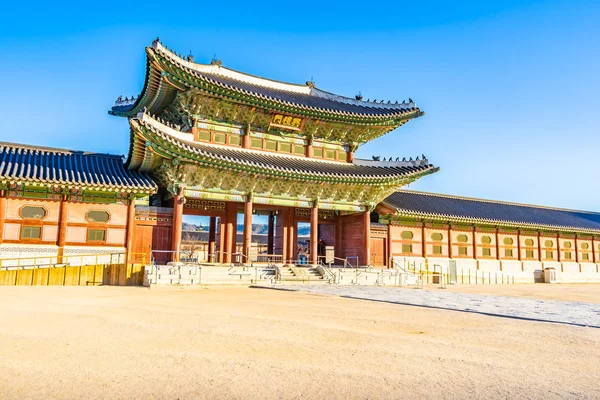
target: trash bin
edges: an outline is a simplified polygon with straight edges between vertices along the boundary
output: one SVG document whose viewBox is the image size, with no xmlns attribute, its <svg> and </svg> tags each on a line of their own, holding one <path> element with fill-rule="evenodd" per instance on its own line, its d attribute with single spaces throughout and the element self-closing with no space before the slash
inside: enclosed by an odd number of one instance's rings
<svg viewBox="0 0 600 400">
<path fill-rule="evenodd" d="M 307 264 L 307 259 L 306 255 L 302 254 L 298 256 L 299 260 L 299 264 L 303 265 Z"/>
<path fill-rule="evenodd" d="M 556 272 L 555 268 L 548 267 L 550 268 L 544 268 L 544 282 L 547 283 L 555 283 L 556 281 Z"/>
</svg>

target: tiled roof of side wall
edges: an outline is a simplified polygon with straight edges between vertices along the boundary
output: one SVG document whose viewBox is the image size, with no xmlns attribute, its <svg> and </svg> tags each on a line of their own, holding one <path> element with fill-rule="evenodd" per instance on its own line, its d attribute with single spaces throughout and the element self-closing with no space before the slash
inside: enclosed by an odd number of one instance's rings
<svg viewBox="0 0 600 400">
<path fill-rule="evenodd" d="M 126 169 L 121 156 L 56 149 L 0 142 L 0 181 L 11 182 L 50 184 L 93 188 L 144 191 L 151 192 L 156 191 L 156 186 L 149 176 L 143 173 Z"/>
<path fill-rule="evenodd" d="M 400 212 L 417 216 L 429 217 L 448 220 L 462 220 L 467 219 L 485 222 L 535 226 L 553 228 L 569 228 L 594 231 L 600 231 L 600 213 L 537 206 L 478 199 L 467 198 L 401 190 L 394 193 L 385 199 L 384 203 L 394 208 Z"/>
</svg>

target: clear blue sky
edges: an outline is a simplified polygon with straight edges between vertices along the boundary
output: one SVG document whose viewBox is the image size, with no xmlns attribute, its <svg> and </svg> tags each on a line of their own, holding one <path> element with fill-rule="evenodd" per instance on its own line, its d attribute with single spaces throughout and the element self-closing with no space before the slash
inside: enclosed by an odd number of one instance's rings
<svg viewBox="0 0 600 400">
<path fill-rule="evenodd" d="M 145 68 L 144 48 L 158 35 L 166 45 L 186 55 L 191 49 L 198 62 L 209 62 L 215 53 L 227 67 L 274 79 L 302 83 L 312 78 L 321 89 L 349 96 L 362 92 L 365 98 L 391 100 L 414 99 L 426 115 L 359 149 L 358 157 L 425 155 L 442 170 L 411 185 L 412 189 L 599 211 L 598 158 L 600 147 L 600 1 L 513 1 L 327 2 L 310 0 L 292 3 L 267 1 L 255 2 L 116 2 L 83 5 L 63 2 L 11 2 L 0 10 L 0 118 L 0 140 L 123 154 L 127 153 L 129 137 L 126 120 L 106 114 L 118 95 L 137 95 L 142 87 Z"/>
</svg>

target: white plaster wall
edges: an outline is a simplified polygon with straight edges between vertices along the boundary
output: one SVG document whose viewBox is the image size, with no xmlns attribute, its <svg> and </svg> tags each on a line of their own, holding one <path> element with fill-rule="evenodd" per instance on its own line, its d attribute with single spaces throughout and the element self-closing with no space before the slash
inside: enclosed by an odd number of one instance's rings
<svg viewBox="0 0 600 400">
<path fill-rule="evenodd" d="M 567 273 L 574 273 L 579 274 L 580 272 L 579 263 L 573 262 L 563 262 L 562 265 L 562 272 Z"/>
<path fill-rule="evenodd" d="M 496 260 L 479 260 L 479 270 L 490 272 L 499 272 L 500 270 L 500 261 Z"/>
<path fill-rule="evenodd" d="M 519 261 L 511 260 L 502 260 L 501 263 L 502 271 L 506 273 L 511 273 L 515 274 L 524 272 L 523 271 L 523 262 Z"/>
<path fill-rule="evenodd" d="M 597 265 L 593 263 L 581 263 L 581 272 L 584 273 L 596 273 L 598 272 Z"/>
</svg>

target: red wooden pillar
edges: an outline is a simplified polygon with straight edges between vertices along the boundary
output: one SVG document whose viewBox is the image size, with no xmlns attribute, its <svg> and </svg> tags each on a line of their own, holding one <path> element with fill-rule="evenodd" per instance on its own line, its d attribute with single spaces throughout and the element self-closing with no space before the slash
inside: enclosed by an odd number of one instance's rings
<svg viewBox="0 0 600 400">
<path fill-rule="evenodd" d="M 213 254 L 215 253 L 215 249 L 216 227 L 216 217 L 212 216 L 211 216 L 209 220 L 209 228 L 208 249 L 208 260 L 209 262 L 213 262 Z"/>
<path fill-rule="evenodd" d="M 275 216 L 273 212 L 269 212 L 268 223 L 268 228 L 267 249 L 267 253 L 270 254 L 274 254 L 274 234 Z"/>
<path fill-rule="evenodd" d="M 219 256 L 216 262 L 220 263 L 224 263 L 224 252 L 226 251 L 226 247 L 227 241 L 226 243 L 227 227 L 227 214 L 220 217 L 219 226 L 219 233 L 220 231 L 219 240 Z"/>
<path fill-rule="evenodd" d="M 127 214 L 126 237 L 126 263 L 133 262 L 133 256 L 132 258 L 135 227 L 135 201 L 133 197 L 129 201 L 127 208 Z"/>
<path fill-rule="evenodd" d="M 172 233 L 172 241 L 171 250 L 174 251 L 172 261 L 180 261 L 180 254 L 179 254 L 181 246 L 182 230 L 183 209 L 184 203 L 184 196 L 178 193 L 178 194 L 174 196 L 173 212 Z"/>
<path fill-rule="evenodd" d="M 2 243 L 4 228 L 4 224 L 6 212 L 6 207 L 7 203 L 6 196 L 6 191 L 1 189 L 0 194 L 0 244 Z"/>
<path fill-rule="evenodd" d="M 237 231 L 237 203 L 227 203 L 226 206 L 225 230 L 225 234 L 223 250 L 223 263 L 231 263 L 232 259 L 231 254 L 235 252 L 236 247 Z"/>
<path fill-rule="evenodd" d="M 311 209 L 310 222 L 310 262 L 316 264 L 318 261 L 318 205 L 316 201 Z"/>
<path fill-rule="evenodd" d="M 198 134 L 197 121 L 196 119 L 192 119 L 192 123 L 191 132 L 193 136 L 194 140 L 198 140 Z"/>
<path fill-rule="evenodd" d="M 253 208 L 251 195 L 248 195 L 246 201 L 244 205 L 244 225 L 243 232 L 242 261 L 249 262 L 249 255 L 251 246 L 252 234 L 252 218 Z"/>
<path fill-rule="evenodd" d="M 296 229 L 295 220 L 295 208 L 288 209 L 287 232 L 287 248 L 288 254 L 287 259 L 291 261 L 297 259 L 296 251 L 296 247 L 297 243 L 295 243 L 295 227 Z"/>
<path fill-rule="evenodd" d="M 363 213 L 364 237 L 364 244 L 365 242 L 364 251 L 364 265 L 370 265 L 370 210 L 368 209 Z"/>
<path fill-rule="evenodd" d="M 305 154 L 307 158 L 313 158 L 314 153 L 313 150 L 313 146 L 312 139 L 310 139 L 306 148 L 306 152 Z"/>
<path fill-rule="evenodd" d="M 63 263 L 64 248 L 66 240 L 67 221 L 68 213 L 68 205 L 67 196 L 63 195 L 61 199 L 59 214 L 58 237 L 57 246 L 58 244 L 57 263 Z"/>
</svg>

